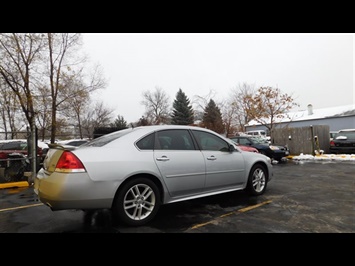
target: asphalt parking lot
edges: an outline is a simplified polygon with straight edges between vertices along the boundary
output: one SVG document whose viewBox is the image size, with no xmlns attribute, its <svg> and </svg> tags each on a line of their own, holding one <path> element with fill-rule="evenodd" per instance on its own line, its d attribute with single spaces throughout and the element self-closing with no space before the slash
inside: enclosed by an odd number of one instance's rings
<svg viewBox="0 0 355 266">
<path fill-rule="evenodd" d="M 260 197 L 250 198 L 243 192 L 235 192 L 163 206 L 154 220 L 147 226 L 133 228 L 112 224 L 109 212 L 96 212 L 89 216 L 80 211 L 63 211 L 53 212 L 37 200 L 32 187 L 20 187 L 0 189 L 0 232 L 5 233 L 95 233 L 99 232 L 112 233 L 355 233 L 355 227 L 354 195 L 355 189 L 355 162 L 311 161 L 289 161 L 274 165 L 274 179 L 270 182 L 266 193 Z"/>
</svg>

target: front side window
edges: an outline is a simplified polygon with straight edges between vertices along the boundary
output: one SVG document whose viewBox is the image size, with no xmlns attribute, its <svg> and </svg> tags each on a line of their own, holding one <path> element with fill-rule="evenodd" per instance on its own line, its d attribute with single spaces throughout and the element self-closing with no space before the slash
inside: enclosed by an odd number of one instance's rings
<svg viewBox="0 0 355 266">
<path fill-rule="evenodd" d="M 195 130 L 192 130 L 193 134 L 200 146 L 202 150 L 222 151 L 229 151 L 229 144 L 224 140 L 213 134 L 207 132 Z"/>
</svg>

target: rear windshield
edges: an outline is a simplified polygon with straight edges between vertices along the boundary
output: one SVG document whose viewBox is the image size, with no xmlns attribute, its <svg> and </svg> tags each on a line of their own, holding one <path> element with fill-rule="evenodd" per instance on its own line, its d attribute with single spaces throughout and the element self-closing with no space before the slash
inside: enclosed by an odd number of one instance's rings
<svg viewBox="0 0 355 266">
<path fill-rule="evenodd" d="M 348 140 L 349 139 L 355 139 L 355 131 L 347 131 L 349 132 L 343 131 L 345 132 L 339 132 L 335 135 L 335 139 L 336 138 L 340 136 L 346 136 Z"/>
<path fill-rule="evenodd" d="M 4 150 L 26 150 L 27 148 L 27 143 L 25 142 L 21 142 L 16 141 L 12 142 L 4 143 L 1 145 L 1 149 Z"/>
<path fill-rule="evenodd" d="M 86 147 L 90 146 L 95 147 L 100 147 L 105 145 L 110 142 L 119 138 L 133 131 L 139 129 L 137 128 L 126 128 L 128 129 L 124 129 L 107 134 L 92 140 L 86 143 L 79 146 L 80 147 Z"/>
</svg>

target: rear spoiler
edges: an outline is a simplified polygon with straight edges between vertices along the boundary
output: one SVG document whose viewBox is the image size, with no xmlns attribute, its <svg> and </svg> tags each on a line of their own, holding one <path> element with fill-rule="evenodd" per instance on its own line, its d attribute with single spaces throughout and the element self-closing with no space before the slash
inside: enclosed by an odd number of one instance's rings
<svg viewBox="0 0 355 266">
<path fill-rule="evenodd" d="M 49 145 L 48 143 L 48 147 L 51 149 L 57 149 L 70 150 L 74 150 L 78 147 L 74 146 L 61 144 L 54 143 L 50 143 Z"/>
</svg>

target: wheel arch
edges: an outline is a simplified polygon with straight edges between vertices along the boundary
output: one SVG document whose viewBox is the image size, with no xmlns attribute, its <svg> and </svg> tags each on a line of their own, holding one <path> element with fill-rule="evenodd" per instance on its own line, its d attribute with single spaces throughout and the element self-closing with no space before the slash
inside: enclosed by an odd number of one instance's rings
<svg viewBox="0 0 355 266">
<path fill-rule="evenodd" d="M 114 198 L 112 202 L 112 207 L 119 193 L 121 188 L 128 182 L 134 179 L 139 178 L 145 178 L 149 179 L 154 182 L 157 187 L 159 191 L 159 202 L 162 204 L 164 200 L 164 190 L 163 185 L 160 179 L 154 175 L 153 174 L 145 173 L 140 173 L 131 176 L 123 181 L 116 190 Z"/>
<path fill-rule="evenodd" d="M 270 173 L 269 174 L 269 169 L 266 163 L 262 161 L 258 161 L 256 162 L 252 165 L 251 169 L 257 165 L 259 165 L 263 166 L 264 170 L 265 170 L 267 182 L 269 181 L 269 177 Z"/>
</svg>

